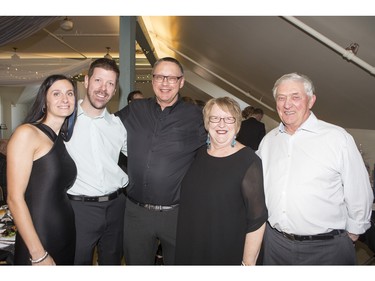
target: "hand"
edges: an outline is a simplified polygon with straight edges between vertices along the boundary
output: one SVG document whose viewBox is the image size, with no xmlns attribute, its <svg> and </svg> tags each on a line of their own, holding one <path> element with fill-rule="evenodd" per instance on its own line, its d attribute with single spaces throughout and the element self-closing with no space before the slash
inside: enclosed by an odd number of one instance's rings
<svg viewBox="0 0 375 281">
<path fill-rule="evenodd" d="M 359 236 L 359 235 L 351 233 L 348 232 L 348 235 L 353 242 L 356 242 L 358 240 Z"/>
</svg>

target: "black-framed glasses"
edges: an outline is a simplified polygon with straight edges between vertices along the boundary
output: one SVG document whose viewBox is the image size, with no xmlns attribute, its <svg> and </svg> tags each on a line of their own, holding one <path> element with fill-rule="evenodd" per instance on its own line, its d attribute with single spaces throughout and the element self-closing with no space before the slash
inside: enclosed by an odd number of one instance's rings
<svg viewBox="0 0 375 281">
<path fill-rule="evenodd" d="M 182 76 L 168 76 L 153 74 L 155 75 L 152 75 L 155 82 L 160 83 L 164 82 L 165 78 L 169 84 L 176 84 L 181 77 L 182 79 Z"/>
<path fill-rule="evenodd" d="M 222 121 L 220 120 L 224 120 L 224 123 L 228 124 L 232 124 L 236 122 L 236 118 L 234 117 L 225 117 L 213 116 L 209 116 L 209 121 L 212 123 L 218 123 Z"/>
</svg>

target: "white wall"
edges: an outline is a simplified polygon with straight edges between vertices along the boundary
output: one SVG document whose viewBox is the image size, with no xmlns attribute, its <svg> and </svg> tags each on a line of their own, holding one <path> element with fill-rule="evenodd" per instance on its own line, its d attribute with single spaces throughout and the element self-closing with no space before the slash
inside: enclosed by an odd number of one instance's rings
<svg viewBox="0 0 375 281">
<path fill-rule="evenodd" d="M 350 129 L 346 129 L 353 137 L 358 147 L 358 148 L 362 153 L 362 154 L 364 161 L 369 167 L 372 184 L 373 187 L 374 185 L 374 181 L 373 183 L 374 177 L 375 155 L 375 130 Z"/>
<path fill-rule="evenodd" d="M 27 114 L 29 109 L 29 105 L 27 104 L 17 104 L 15 105 L 11 105 L 11 125 L 9 129 L 12 132 L 22 123 L 25 118 Z"/>
</svg>

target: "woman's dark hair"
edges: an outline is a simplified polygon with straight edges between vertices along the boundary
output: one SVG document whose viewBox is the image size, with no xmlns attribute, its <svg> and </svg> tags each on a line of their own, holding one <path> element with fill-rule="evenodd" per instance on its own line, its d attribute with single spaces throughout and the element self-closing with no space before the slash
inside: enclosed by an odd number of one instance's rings
<svg viewBox="0 0 375 281">
<path fill-rule="evenodd" d="M 46 78 L 42 83 L 39 89 L 35 100 L 30 110 L 23 123 L 42 123 L 46 118 L 46 99 L 47 93 L 49 89 L 56 81 L 63 80 L 67 80 L 72 84 L 75 98 L 75 105 L 73 113 L 65 119 L 60 132 L 65 141 L 69 141 L 73 132 L 74 124 L 76 119 L 77 111 L 77 87 L 75 82 L 69 78 L 63 75 L 58 74 L 56 75 L 52 75 Z"/>
</svg>

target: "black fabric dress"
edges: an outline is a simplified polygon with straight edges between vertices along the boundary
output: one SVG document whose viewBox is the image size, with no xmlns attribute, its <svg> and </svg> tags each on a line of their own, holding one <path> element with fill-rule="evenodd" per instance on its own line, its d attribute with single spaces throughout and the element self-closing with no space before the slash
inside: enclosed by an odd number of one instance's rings
<svg viewBox="0 0 375 281">
<path fill-rule="evenodd" d="M 219 158 L 210 156 L 205 148 L 200 149 L 197 156 L 186 175 L 182 183 L 181 191 L 176 243 L 176 264 L 183 265 L 241 265 L 246 233 L 257 230 L 267 219 L 267 212 L 264 197 L 262 167 L 260 159 L 251 148 L 245 147 L 236 153 L 227 157 Z"/>
<path fill-rule="evenodd" d="M 25 199 L 31 214 L 32 220 L 41 242 L 45 249 L 53 258 L 57 265 L 74 265 L 75 243 L 76 235 L 74 213 L 66 192 L 72 185 L 76 179 L 77 171 L 76 166 L 66 149 L 61 135 L 57 136 L 52 129 L 43 124 L 37 124 L 36 126 L 52 139 L 54 144 L 50 151 L 42 157 L 34 161 L 28 185 L 25 194 Z M 15 265 L 26 265 L 30 264 L 29 257 L 29 252 L 21 236 L 17 233 L 15 245 Z"/>
</svg>

